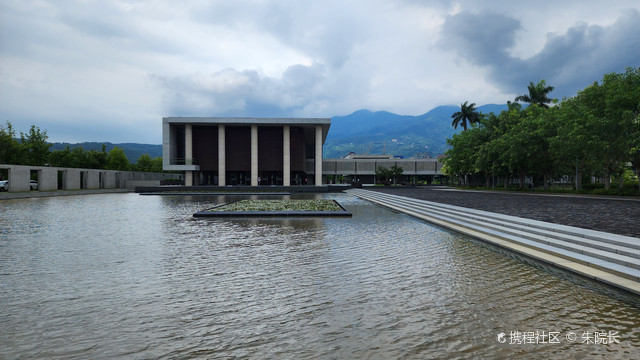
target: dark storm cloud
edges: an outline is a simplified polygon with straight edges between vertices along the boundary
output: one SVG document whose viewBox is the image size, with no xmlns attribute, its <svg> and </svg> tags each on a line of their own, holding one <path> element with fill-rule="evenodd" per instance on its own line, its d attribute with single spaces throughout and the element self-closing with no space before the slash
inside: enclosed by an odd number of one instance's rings
<svg viewBox="0 0 640 360">
<path fill-rule="evenodd" d="M 521 29 L 520 22 L 512 18 L 499 14 L 487 12 L 476 14 L 465 11 L 455 15 L 447 17 L 442 29 L 443 37 L 439 43 L 442 47 L 456 51 L 460 56 L 473 63 L 479 65 L 494 63 L 504 63 L 509 57 L 506 51 L 515 44 L 515 32 Z"/>
<path fill-rule="evenodd" d="M 543 79 L 556 88 L 552 95 L 557 98 L 572 96 L 579 90 L 595 81 L 601 80 L 604 74 L 612 72 L 622 72 L 627 67 L 636 67 L 640 65 L 640 13 L 636 10 L 630 10 L 618 18 L 616 22 L 609 26 L 590 25 L 582 23 L 577 24 L 570 28 L 563 34 L 548 34 L 545 45 L 541 51 L 526 60 L 509 55 L 509 49 L 514 46 L 517 32 L 522 30 L 521 23 L 512 17 L 490 12 L 479 13 L 463 12 L 447 17 L 443 26 L 440 46 L 453 52 L 470 63 L 489 69 L 489 80 L 508 91 L 521 93 L 530 80 L 536 82 Z"/>
</svg>

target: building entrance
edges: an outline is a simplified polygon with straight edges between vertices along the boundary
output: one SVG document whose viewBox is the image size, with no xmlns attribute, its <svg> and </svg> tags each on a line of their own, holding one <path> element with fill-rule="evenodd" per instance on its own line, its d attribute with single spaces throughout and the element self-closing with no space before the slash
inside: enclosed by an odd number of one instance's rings
<svg viewBox="0 0 640 360">
<path fill-rule="evenodd" d="M 229 171 L 231 172 L 227 172 L 227 179 L 228 184 L 233 185 L 250 185 L 250 172 L 246 171 Z"/>
<path fill-rule="evenodd" d="M 282 171 L 262 171 L 260 172 L 259 173 L 259 185 L 282 185 L 283 183 L 283 175 Z"/>
</svg>

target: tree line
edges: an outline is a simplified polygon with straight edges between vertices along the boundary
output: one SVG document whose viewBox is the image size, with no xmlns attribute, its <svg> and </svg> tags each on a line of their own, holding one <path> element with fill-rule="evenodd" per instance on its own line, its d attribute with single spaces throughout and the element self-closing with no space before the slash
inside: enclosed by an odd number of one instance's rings
<svg viewBox="0 0 640 360">
<path fill-rule="evenodd" d="M 93 169 L 102 169 L 128 171 L 162 172 L 162 157 L 151 158 L 148 154 L 144 154 L 139 157 L 137 163 L 133 164 L 129 162 L 122 148 L 116 147 L 107 152 L 104 143 L 100 151 L 94 149 L 86 150 L 80 147 L 69 148 L 69 146 L 62 150 L 51 150 L 52 144 L 48 142 L 47 132 L 33 125 L 27 133 L 20 132 L 20 136 L 16 138 L 16 133 L 11 123 L 7 122 L 5 126 L 0 126 L 0 164 L 9 164 L 39 166 L 48 166 Z"/>
<path fill-rule="evenodd" d="M 392 181 L 395 186 L 397 179 L 401 177 L 404 171 L 403 168 L 395 165 L 392 165 L 389 169 L 385 167 L 381 166 L 378 167 L 375 172 L 376 178 L 384 184 L 389 186 Z"/>
<path fill-rule="evenodd" d="M 508 109 L 498 114 L 483 114 L 475 111 L 475 104 L 463 103 L 460 111 L 452 115 L 454 128 L 460 125 L 466 129 L 446 141 L 451 147 L 445 154 L 445 172 L 469 185 L 495 187 L 497 178 L 507 187 L 512 179 L 516 179 L 520 189 L 525 188 L 525 178 L 532 178 L 534 183 L 548 189 L 553 181 L 567 175 L 574 178 L 573 184 L 577 190 L 583 190 L 584 179 L 594 177 L 603 179 L 605 191 L 611 190 L 611 179 L 616 178 L 621 183 L 639 175 L 640 167 L 640 68 L 629 68 L 623 73 L 607 73 L 600 82 L 596 82 L 580 91 L 573 97 L 565 98 L 561 101 L 549 99 L 546 95 L 554 89 L 543 80 L 536 84 L 530 83 L 528 95 L 518 96 L 513 103 L 508 101 Z M 527 102 L 528 106 L 521 105 L 518 101 Z"/>
</svg>

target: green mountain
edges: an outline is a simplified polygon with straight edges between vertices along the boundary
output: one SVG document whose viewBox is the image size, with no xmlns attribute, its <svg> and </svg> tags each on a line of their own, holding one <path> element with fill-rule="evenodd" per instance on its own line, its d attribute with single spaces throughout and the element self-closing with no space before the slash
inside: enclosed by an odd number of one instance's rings
<svg viewBox="0 0 640 360">
<path fill-rule="evenodd" d="M 451 125 L 451 115 L 460 110 L 460 106 L 439 106 L 422 115 L 414 116 L 400 115 L 384 111 L 376 112 L 365 110 L 360 110 L 346 116 L 333 116 L 329 133 L 324 146 L 324 158 L 341 158 L 352 152 L 359 154 L 390 154 L 407 158 L 412 157 L 435 157 L 444 153 L 448 148 L 445 140 L 462 129 L 455 130 Z M 122 148 L 130 163 L 136 163 L 141 154 L 148 154 L 152 158 L 162 156 L 162 145 L 129 143 L 123 143 L 115 144 L 108 142 L 104 143 L 107 152 L 116 146 Z M 94 150 L 101 151 L 103 143 L 95 142 L 85 142 L 77 144 L 61 143 L 53 143 L 52 150 L 64 150 L 68 145 L 70 149 L 76 147 L 81 147 L 86 151 Z M 484 113 L 497 112 L 507 109 L 506 105 L 491 104 L 478 107 L 478 111 Z"/>
<path fill-rule="evenodd" d="M 449 148 L 445 140 L 462 129 L 454 129 L 451 125 L 451 115 L 460 110 L 460 106 L 439 106 L 422 115 L 414 116 L 400 115 L 383 111 L 379 112 L 373 112 L 366 110 L 360 110 L 346 116 L 337 116 L 332 118 L 332 123 L 324 147 L 324 158 L 341 158 L 352 152 L 359 154 L 390 154 L 407 158 L 412 157 L 435 157 L 444 153 Z M 507 109 L 506 105 L 491 104 L 478 107 L 478 111 L 484 113 L 497 112 Z"/>
</svg>

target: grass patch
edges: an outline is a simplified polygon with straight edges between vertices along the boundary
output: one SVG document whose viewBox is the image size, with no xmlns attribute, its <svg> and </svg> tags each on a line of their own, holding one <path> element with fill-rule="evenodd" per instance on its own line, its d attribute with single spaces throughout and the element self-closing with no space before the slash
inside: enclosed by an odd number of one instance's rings
<svg viewBox="0 0 640 360">
<path fill-rule="evenodd" d="M 217 207 L 209 210 L 212 211 L 237 212 L 258 211 L 266 211 L 270 212 L 281 211 L 343 211 L 333 200 L 242 200 L 233 203 Z"/>
<path fill-rule="evenodd" d="M 213 208 L 195 213 L 193 217 L 267 217 L 328 216 L 351 217 L 352 213 L 341 207 L 335 200 L 242 200 L 233 203 L 220 205 Z"/>
</svg>

